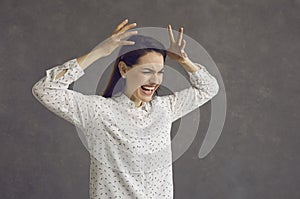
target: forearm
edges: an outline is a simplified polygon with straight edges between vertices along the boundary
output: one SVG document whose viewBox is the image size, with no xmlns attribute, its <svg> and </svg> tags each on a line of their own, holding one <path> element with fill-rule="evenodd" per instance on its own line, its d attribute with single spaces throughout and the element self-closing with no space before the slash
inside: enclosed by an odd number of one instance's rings
<svg viewBox="0 0 300 199">
<path fill-rule="evenodd" d="M 76 63 L 76 59 L 73 59 L 68 61 L 61 65 L 58 65 L 47 70 L 46 71 L 46 76 L 39 80 L 33 87 L 34 93 L 41 95 L 43 95 L 47 94 L 47 91 L 52 90 L 64 90 L 68 89 L 69 85 L 78 79 L 83 75 L 84 75 L 84 72 L 80 66 Z M 62 78 L 57 78 L 57 76 L 61 76 L 62 71 L 66 71 Z"/>
<path fill-rule="evenodd" d="M 187 72 L 189 72 L 192 81 L 191 82 L 194 88 L 195 88 L 200 91 L 201 94 L 207 95 L 207 99 L 208 98 L 212 97 L 218 93 L 219 87 L 218 83 L 215 77 L 210 74 L 207 70 L 206 67 L 198 63 L 196 63 L 192 62 L 188 57 L 179 63 L 181 63 L 181 64 Z"/>
<path fill-rule="evenodd" d="M 91 103 L 93 103 L 93 96 L 88 96 L 73 90 L 68 89 L 69 85 L 74 82 L 82 76 L 85 72 L 78 65 L 76 59 L 73 59 L 68 61 L 61 65 L 56 66 L 47 70 L 46 72 L 46 76 L 42 78 L 37 82 L 36 82 L 32 88 L 32 93 L 37 100 L 48 109 L 52 112 L 68 121 L 77 126 L 82 127 L 86 127 L 91 116 L 90 111 Z M 68 71 L 62 77 L 58 79 L 53 79 L 62 71 Z"/>
<path fill-rule="evenodd" d="M 75 81 L 79 78 L 84 74 L 82 70 L 76 63 L 76 59 L 68 61 L 61 65 L 56 66 L 47 70 L 46 71 L 46 76 L 42 78 L 37 82 L 35 84 L 32 88 L 32 93 L 38 101 L 50 110 L 62 116 L 69 111 L 73 104 L 72 100 L 74 95 L 80 95 L 71 90 L 67 90 L 70 84 Z M 65 75 L 58 79 L 53 79 L 59 75 L 62 71 L 67 71 Z"/>
<path fill-rule="evenodd" d="M 98 49 L 95 49 L 88 53 L 82 56 L 77 58 L 77 61 L 79 65 L 82 69 L 86 69 L 88 67 L 97 60 L 105 56 L 105 54 L 101 51 L 104 51 L 100 48 L 96 48 Z"/>
<path fill-rule="evenodd" d="M 209 73 L 205 66 L 202 65 L 198 63 L 193 63 L 186 67 L 186 70 L 190 70 L 193 72 L 189 72 L 190 76 L 191 83 L 194 88 L 198 90 L 199 93 L 204 96 L 205 95 L 207 99 L 211 98 L 218 93 L 219 87 L 217 80 L 214 76 Z M 195 71 L 193 71 L 194 67 L 196 67 L 199 69 Z"/>
<path fill-rule="evenodd" d="M 191 72 L 195 72 L 201 69 L 201 67 L 197 65 L 188 58 L 187 57 L 184 61 L 180 62 L 180 63 L 186 71 Z"/>
<path fill-rule="evenodd" d="M 78 65 L 84 70 L 97 60 L 104 56 L 103 52 L 102 54 L 100 50 L 101 49 L 95 49 L 97 50 L 93 50 L 90 52 L 77 58 Z M 67 71 L 67 69 L 63 69 L 55 78 L 55 80 L 63 76 Z"/>
<path fill-rule="evenodd" d="M 171 117 L 172 122 L 183 116 L 188 113 L 200 106 L 204 104 L 211 99 L 218 93 L 219 87 L 218 83 L 215 77 L 210 74 L 207 70 L 205 66 L 201 65 L 198 63 L 186 63 L 182 65 L 187 71 L 189 75 L 190 79 L 190 87 L 174 93 L 173 95 L 166 95 L 168 96 L 164 99 L 168 99 L 166 103 L 170 109 Z"/>
</svg>

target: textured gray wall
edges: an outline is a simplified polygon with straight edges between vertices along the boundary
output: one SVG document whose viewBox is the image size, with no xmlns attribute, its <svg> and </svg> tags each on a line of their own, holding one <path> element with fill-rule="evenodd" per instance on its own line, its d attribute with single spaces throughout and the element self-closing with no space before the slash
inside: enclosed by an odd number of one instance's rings
<svg viewBox="0 0 300 199">
<path fill-rule="evenodd" d="M 116 24 L 126 17 L 132 22 L 137 22 L 140 27 L 146 26 L 165 27 L 170 22 L 176 30 L 182 25 L 185 29 L 185 33 L 203 45 L 215 61 L 222 75 L 226 89 L 228 109 L 224 129 L 219 141 L 211 153 L 204 160 L 197 157 L 204 135 L 199 133 L 188 151 L 174 163 L 175 197 L 195 199 L 267 199 L 300 198 L 300 158 L 298 154 L 300 147 L 299 119 L 300 107 L 299 71 L 300 0 L 231 0 L 227 1 L 215 0 L 200 0 L 187 2 L 178 0 L 117 1 L 77 0 L 30 0 L 24 1 L 0 0 L 0 56 L 1 94 L 0 103 L 1 131 L 0 138 L 0 197 L 4 199 L 51 199 L 55 198 L 74 199 L 88 199 L 89 155 L 80 140 L 73 126 L 50 112 L 35 100 L 30 92 L 33 84 L 44 75 L 46 69 L 87 52 L 110 34 Z M 201 122 L 199 132 L 205 132 L 208 126 L 210 109 L 210 102 L 201 107 Z"/>
</svg>

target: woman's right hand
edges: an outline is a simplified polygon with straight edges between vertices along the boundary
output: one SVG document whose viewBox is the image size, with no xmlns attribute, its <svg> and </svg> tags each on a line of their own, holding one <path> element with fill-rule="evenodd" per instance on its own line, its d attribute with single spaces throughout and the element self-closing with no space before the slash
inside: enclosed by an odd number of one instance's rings
<svg viewBox="0 0 300 199">
<path fill-rule="evenodd" d="M 90 52 L 78 58 L 77 59 L 78 62 L 80 66 L 84 69 L 88 67 L 90 65 L 95 61 L 102 57 L 108 56 L 109 55 L 118 47 L 124 45 L 132 45 L 136 44 L 132 41 L 122 40 L 123 39 L 130 36 L 135 35 L 139 32 L 135 31 L 126 31 L 136 26 L 138 24 L 134 23 L 126 25 L 128 23 L 128 19 L 126 19 L 117 26 L 110 37 L 105 40 L 97 46 Z"/>
<path fill-rule="evenodd" d="M 128 23 L 128 19 L 126 19 L 117 26 L 110 37 L 105 40 L 98 46 L 94 49 L 100 51 L 102 56 L 107 56 L 111 54 L 117 47 L 124 45 L 133 45 L 135 44 L 134 41 L 130 41 L 124 40 L 122 39 L 129 37 L 138 33 L 138 31 L 126 31 L 134 27 L 138 24 L 134 23 L 133 23 L 126 25 Z"/>
</svg>

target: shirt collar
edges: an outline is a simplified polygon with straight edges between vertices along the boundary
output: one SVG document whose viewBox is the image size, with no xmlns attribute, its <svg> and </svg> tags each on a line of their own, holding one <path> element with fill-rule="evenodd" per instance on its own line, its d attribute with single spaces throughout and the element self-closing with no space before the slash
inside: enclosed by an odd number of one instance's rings
<svg viewBox="0 0 300 199">
<path fill-rule="evenodd" d="M 115 100 L 116 101 L 122 106 L 132 109 L 141 110 L 146 110 L 148 112 L 150 109 L 150 103 L 148 102 L 143 102 L 141 106 L 140 107 L 136 107 L 134 101 L 131 100 L 128 96 L 123 93 L 125 92 L 121 92 L 121 93 L 114 95 L 113 97 Z"/>
</svg>

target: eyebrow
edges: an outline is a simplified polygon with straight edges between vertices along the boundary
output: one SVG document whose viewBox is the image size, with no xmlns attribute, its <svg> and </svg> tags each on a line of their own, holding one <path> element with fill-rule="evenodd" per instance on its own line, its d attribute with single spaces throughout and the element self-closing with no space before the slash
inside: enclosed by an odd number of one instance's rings
<svg viewBox="0 0 300 199">
<path fill-rule="evenodd" d="M 154 70 L 150 68 L 142 68 L 142 70 L 149 70 L 153 72 Z M 160 72 L 164 70 L 164 67 L 159 71 Z"/>
</svg>

